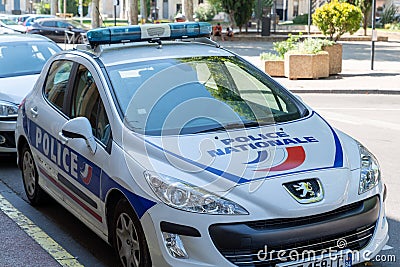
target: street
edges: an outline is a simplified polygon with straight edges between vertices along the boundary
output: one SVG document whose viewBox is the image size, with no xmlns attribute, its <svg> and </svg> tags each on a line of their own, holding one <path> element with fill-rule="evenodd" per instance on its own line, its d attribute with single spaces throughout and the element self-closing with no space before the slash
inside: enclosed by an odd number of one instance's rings
<svg viewBox="0 0 400 267">
<path fill-rule="evenodd" d="M 322 94 L 303 94 L 299 96 L 308 104 L 313 107 L 321 114 L 335 127 L 357 139 L 370 149 L 377 157 L 381 165 L 384 180 L 388 188 L 388 198 L 386 202 L 386 207 L 390 230 L 390 239 L 387 248 L 381 255 L 395 255 L 396 259 L 400 261 L 400 239 L 398 233 L 400 229 L 400 215 L 399 211 L 400 199 L 400 183 L 397 178 L 400 174 L 398 167 L 399 157 L 396 152 L 400 150 L 400 143 L 398 139 L 400 132 L 400 126 L 397 121 L 400 116 L 400 96 L 370 95 L 344 95 Z M 80 263 L 86 266 L 116 266 L 116 260 L 111 248 L 78 220 L 58 204 L 52 201 L 46 207 L 34 208 L 27 203 L 20 173 L 16 166 L 14 158 L 1 158 L 0 163 L 0 193 L 9 201 L 71 254 L 78 259 Z M 397 262 L 374 262 L 372 266 L 398 266 Z"/>
</svg>

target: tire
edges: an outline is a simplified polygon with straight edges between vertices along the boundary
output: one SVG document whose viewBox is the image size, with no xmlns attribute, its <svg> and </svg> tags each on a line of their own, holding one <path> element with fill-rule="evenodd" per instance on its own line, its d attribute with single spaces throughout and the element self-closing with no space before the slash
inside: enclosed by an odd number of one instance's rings
<svg viewBox="0 0 400 267">
<path fill-rule="evenodd" d="M 21 166 L 23 182 L 26 195 L 29 201 L 32 206 L 37 206 L 45 203 L 47 199 L 47 195 L 39 185 L 38 182 L 39 179 L 37 170 L 32 153 L 27 144 L 25 144 L 22 150 L 21 159 Z"/>
<path fill-rule="evenodd" d="M 77 37 L 76 38 L 75 44 L 83 44 L 83 37 L 80 35 Z"/>
<path fill-rule="evenodd" d="M 148 248 L 144 233 L 139 220 L 131 206 L 126 199 L 121 199 L 116 206 L 112 223 L 113 246 L 121 266 L 128 267 L 151 267 L 151 262 Z"/>
</svg>

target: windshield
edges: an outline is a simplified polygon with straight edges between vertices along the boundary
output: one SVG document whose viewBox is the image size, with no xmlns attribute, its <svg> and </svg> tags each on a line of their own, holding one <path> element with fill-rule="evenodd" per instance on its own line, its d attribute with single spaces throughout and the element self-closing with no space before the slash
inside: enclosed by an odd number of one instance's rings
<svg viewBox="0 0 400 267">
<path fill-rule="evenodd" d="M 0 20 L 3 24 L 4 22 L 4 25 L 11 26 L 18 25 L 16 22 L 7 18 L 0 18 Z"/>
<path fill-rule="evenodd" d="M 246 127 L 251 127 L 298 119 L 305 115 L 307 111 L 297 100 L 259 70 L 235 57 L 200 57 L 192 58 L 157 60 L 149 62 L 142 62 L 111 66 L 108 70 L 117 102 L 124 114 L 124 123 L 132 130 L 139 133 L 149 135 L 165 135 L 188 134 L 217 131 Z"/>
<path fill-rule="evenodd" d="M 11 43 L 6 43 L 0 44 L 0 78 L 17 76 L 26 75 L 39 74 L 42 68 L 46 62 L 52 55 L 61 50 L 58 46 L 52 43 L 48 42 L 15 42 Z"/>
</svg>

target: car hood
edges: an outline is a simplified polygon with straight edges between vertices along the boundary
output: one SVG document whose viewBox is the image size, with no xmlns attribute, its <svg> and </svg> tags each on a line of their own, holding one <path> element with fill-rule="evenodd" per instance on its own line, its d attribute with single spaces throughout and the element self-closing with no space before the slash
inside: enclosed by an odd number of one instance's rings
<svg viewBox="0 0 400 267">
<path fill-rule="evenodd" d="M 25 26 L 21 25 L 7 25 L 2 27 L 9 29 L 10 29 L 14 31 L 20 32 L 21 33 L 25 33 L 27 30 Z"/>
<path fill-rule="evenodd" d="M 136 135 L 145 142 L 145 155 L 135 157 L 146 168 L 155 172 L 178 178 L 199 186 L 215 182 L 215 180 L 223 181 L 218 186 L 217 191 L 224 191 L 235 186 L 245 184 L 253 181 L 279 177 L 306 172 L 328 170 L 338 168 L 347 167 L 344 150 L 337 132 L 317 114 L 314 112 L 306 118 L 288 123 L 282 123 L 271 126 L 232 130 L 219 132 L 174 136 L 154 137 Z M 130 152 L 136 149 L 131 147 Z"/>
<path fill-rule="evenodd" d="M 19 76 L 14 77 L 0 78 L 0 100 L 3 100 L 17 104 L 21 103 L 23 99 L 32 89 L 35 83 L 39 76 L 38 74 L 33 75 Z"/>
</svg>

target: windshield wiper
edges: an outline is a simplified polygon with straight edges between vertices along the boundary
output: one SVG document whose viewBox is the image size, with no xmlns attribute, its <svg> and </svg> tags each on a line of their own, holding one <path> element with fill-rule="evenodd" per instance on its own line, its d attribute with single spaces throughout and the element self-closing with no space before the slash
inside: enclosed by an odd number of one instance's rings
<svg viewBox="0 0 400 267">
<path fill-rule="evenodd" d="M 232 123 L 221 126 L 210 128 L 203 130 L 201 130 L 194 133 L 202 133 L 218 131 L 223 131 L 231 129 L 243 128 L 254 127 L 262 125 L 265 125 L 258 122 L 254 121 L 251 122 L 239 123 Z"/>
</svg>

